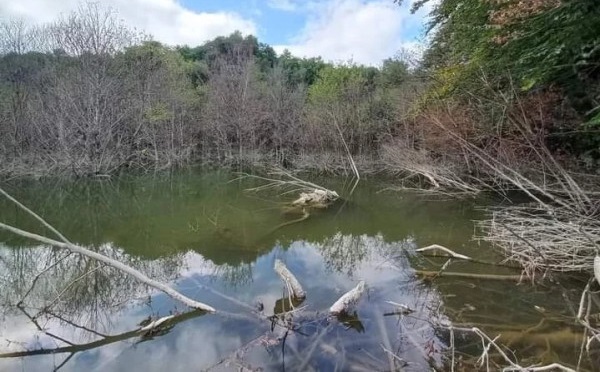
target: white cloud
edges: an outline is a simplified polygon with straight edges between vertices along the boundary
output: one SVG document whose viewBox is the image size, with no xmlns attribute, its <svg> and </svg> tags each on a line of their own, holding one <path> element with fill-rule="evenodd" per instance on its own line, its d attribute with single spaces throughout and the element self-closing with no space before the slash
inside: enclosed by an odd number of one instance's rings
<svg viewBox="0 0 600 372">
<path fill-rule="evenodd" d="M 419 27 L 423 18 L 423 11 L 416 15 L 411 15 L 409 11 L 410 7 L 405 5 L 400 7 L 389 0 L 368 1 L 364 0 L 332 0 L 313 8 L 307 24 L 301 32 L 290 44 L 274 46 L 276 51 L 281 52 L 286 48 L 294 55 L 305 57 L 321 56 L 326 60 L 337 62 L 352 60 L 358 63 L 372 65 L 377 65 L 384 59 L 392 56 L 399 50 L 405 48 L 414 49 L 414 40 L 407 40 L 402 36 L 408 27 Z"/>
<path fill-rule="evenodd" d="M 253 21 L 245 18 L 234 12 L 223 11 L 217 12 L 198 12 L 187 9 L 182 6 L 175 0 L 103 0 L 101 5 L 115 9 L 118 13 L 118 17 L 123 19 L 129 25 L 153 35 L 156 40 L 169 44 L 186 44 L 195 45 L 221 35 L 227 35 L 237 30 L 245 34 L 256 34 L 257 26 Z M 42 23 L 51 21 L 64 14 L 76 9 L 81 2 L 77 0 L 26 0 L 0 0 L 0 15 L 7 18 L 18 17 L 32 23 Z"/>
</svg>

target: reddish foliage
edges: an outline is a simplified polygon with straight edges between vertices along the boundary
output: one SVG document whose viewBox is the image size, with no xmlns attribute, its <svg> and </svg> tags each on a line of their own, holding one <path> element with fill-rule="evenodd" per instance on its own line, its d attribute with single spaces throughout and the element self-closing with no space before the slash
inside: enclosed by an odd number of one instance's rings
<svg viewBox="0 0 600 372">
<path fill-rule="evenodd" d="M 523 21 L 541 13 L 561 6 L 562 0 L 488 0 L 494 5 L 498 7 L 489 14 L 489 23 L 502 29 L 503 28 Z M 505 31 L 505 32 L 492 38 L 492 42 L 499 45 L 502 45 L 519 35 L 513 31 Z"/>
<path fill-rule="evenodd" d="M 562 1 L 560 0 L 490 0 L 492 4 L 493 4 L 499 7 L 490 14 L 490 23 L 496 25 L 502 26 L 512 24 L 557 7 L 561 5 Z"/>
<path fill-rule="evenodd" d="M 466 158 L 468 152 L 456 140 L 456 136 L 461 138 L 507 164 L 511 164 L 518 168 L 539 160 L 534 150 L 541 145 L 548 146 L 559 158 L 564 151 L 552 143 L 552 134 L 575 128 L 578 122 L 577 116 L 564 101 L 564 96 L 559 90 L 551 88 L 515 97 L 502 108 L 504 118 L 497 123 L 490 123 L 490 113 L 484 108 L 479 109 L 473 103 L 449 106 L 430 106 L 419 115 L 412 126 L 419 134 L 418 148 L 426 149 L 433 154 L 458 159 Z"/>
</svg>

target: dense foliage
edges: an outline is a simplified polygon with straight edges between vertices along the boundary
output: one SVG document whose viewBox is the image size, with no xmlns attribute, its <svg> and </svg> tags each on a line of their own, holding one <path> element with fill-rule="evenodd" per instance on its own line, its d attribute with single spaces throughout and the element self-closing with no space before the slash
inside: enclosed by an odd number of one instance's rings
<svg viewBox="0 0 600 372">
<path fill-rule="evenodd" d="M 462 100 L 472 107 L 474 97 L 487 100 L 486 108 L 495 132 L 504 120 L 495 120 L 493 110 L 498 111 L 498 103 L 505 105 L 507 100 L 526 106 L 525 111 L 544 109 L 547 134 L 561 138 L 549 139 L 551 145 L 572 153 L 599 158 L 600 137 L 596 134 L 600 119 L 600 2 L 591 0 L 442 0 L 433 4 L 429 27 L 431 43 L 424 56 L 423 66 L 431 75 L 436 83 L 430 97 Z M 418 9 L 430 0 L 421 0 L 414 5 Z"/>
</svg>

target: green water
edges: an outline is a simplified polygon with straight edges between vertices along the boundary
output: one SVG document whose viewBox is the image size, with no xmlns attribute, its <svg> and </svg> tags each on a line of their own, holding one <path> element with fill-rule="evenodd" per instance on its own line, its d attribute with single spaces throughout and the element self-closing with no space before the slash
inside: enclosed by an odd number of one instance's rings
<svg viewBox="0 0 600 372">
<path fill-rule="evenodd" d="M 448 369 L 450 337 L 447 325 L 478 326 L 493 335 L 508 334 L 507 345 L 521 359 L 532 363 L 556 361 L 576 365 L 581 343 L 580 331 L 568 319 L 577 303 L 582 284 L 569 278 L 543 286 L 516 282 L 453 277 L 422 280 L 414 270 L 438 270 L 447 259 L 418 256 L 414 249 L 436 243 L 489 262 L 502 259 L 490 247 L 473 242 L 473 221 L 484 216 L 480 207 L 496 202 L 486 199 L 442 200 L 416 194 L 387 192 L 385 180 L 363 180 L 350 198 L 325 210 L 313 211 L 307 220 L 285 225 L 301 216 L 283 213 L 284 204 L 295 197 L 273 190 L 256 193 L 244 190 L 261 184 L 226 172 L 188 171 L 158 176 L 124 176 L 119 178 L 79 181 L 25 181 L 4 183 L 5 189 L 44 218 L 74 242 L 113 257 L 221 311 L 214 315 L 192 312 L 179 303 L 112 268 L 5 233 L 0 233 L 0 371 L 95 371 L 288 370 L 443 370 Z M 275 259 L 281 259 L 298 278 L 309 295 L 291 314 L 282 282 L 272 268 Z M 357 284 L 362 279 L 370 289 L 351 313 L 338 319 L 328 316 L 327 310 L 337 298 Z M 5 199 L 0 199 L 0 221 L 33 232 L 51 236 L 39 223 Z M 477 339 L 457 332 L 454 337 L 463 370 L 469 370 L 480 348 Z M 492 274 L 519 274 L 510 268 L 456 262 L 447 271 Z M 150 335 L 136 332 L 141 321 L 171 315 L 175 317 Z M 309 178 L 344 195 L 352 187 L 344 178 Z M 403 304 L 415 311 L 408 314 L 398 314 L 391 302 Z M 582 369 L 594 369 L 593 361 L 583 360 Z M 538 343 L 531 333 L 547 340 L 549 335 L 563 335 Z"/>
</svg>

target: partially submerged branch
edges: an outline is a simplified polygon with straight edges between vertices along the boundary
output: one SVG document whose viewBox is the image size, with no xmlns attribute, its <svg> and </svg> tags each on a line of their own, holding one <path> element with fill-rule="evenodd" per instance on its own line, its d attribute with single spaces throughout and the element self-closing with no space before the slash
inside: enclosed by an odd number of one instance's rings
<svg viewBox="0 0 600 372">
<path fill-rule="evenodd" d="M 104 336 L 97 340 L 84 344 L 76 344 L 68 343 L 68 346 L 49 348 L 0 353 L 0 359 L 5 358 L 15 358 L 39 355 L 55 355 L 65 353 L 76 353 L 94 349 L 114 343 L 126 340 L 135 337 L 144 335 L 160 326 L 164 326 L 168 324 L 172 326 L 189 319 L 197 317 L 207 313 L 201 310 L 195 310 L 173 316 L 163 317 L 143 327 L 116 335 Z"/>
<path fill-rule="evenodd" d="M 192 300 L 179 292 L 164 284 L 148 277 L 144 274 L 137 270 L 120 262 L 77 245 L 68 243 L 60 242 L 46 237 L 29 232 L 1 223 L 0 228 L 21 236 L 30 239 L 59 248 L 66 249 L 74 253 L 80 254 L 104 263 L 116 269 L 124 272 L 130 275 L 149 286 L 159 290 L 190 307 L 212 313 L 217 312 L 214 308 L 203 303 Z"/>
<path fill-rule="evenodd" d="M 360 281 L 357 286 L 352 289 L 343 295 L 330 307 L 329 312 L 332 314 L 339 314 L 343 312 L 348 312 L 348 310 L 358 302 L 366 290 L 366 286 L 365 281 Z"/>
<path fill-rule="evenodd" d="M 456 252 L 448 248 L 438 244 L 433 244 L 428 246 L 420 248 L 414 251 L 425 255 L 426 252 L 432 252 L 430 255 L 434 257 L 448 257 L 452 259 L 457 259 L 467 261 L 474 263 L 487 265 L 508 267 L 517 269 L 521 267 L 517 267 L 503 262 L 497 262 L 475 259 L 469 256 L 464 255 Z"/>
<path fill-rule="evenodd" d="M 281 260 L 276 259 L 274 265 L 274 269 L 281 278 L 290 292 L 290 294 L 297 298 L 301 299 L 306 297 L 306 293 L 297 279 L 289 270 Z"/>
<path fill-rule="evenodd" d="M 449 255 L 450 257 L 458 259 L 467 260 L 472 260 L 472 258 L 455 252 L 443 246 L 437 244 L 434 244 L 418 249 L 417 248 L 416 252 L 437 251 L 441 251 Z"/>
<path fill-rule="evenodd" d="M 500 334 L 493 339 L 490 337 L 477 327 L 469 328 L 456 328 L 450 327 L 450 331 L 457 330 L 471 332 L 480 337 L 482 343 L 483 351 L 478 361 L 479 367 L 483 367 L 489 359 L 489 354 L 492 347 L 496 350 L 505 362 L 510 366 L 503 368 L 503 371 L 526 371 L 530 372 L 545 371 L 554 371 L 559 370 L 567 372 L 575 372 L 575 370 L 558 363 L 553 363 L 548 365 L 538 366 L 531 366 L 523 367 L 509 357 L 500 345 L 496 344 Z"/>
<path fill-rule="evenodd" d="M 166 285 L 150 278 L 136 269 L 103 255 L 72 243 L 52 226 L 41 217 L 15 199 L 0 187 L 0 193 L 16 204 L 20 208 L 35 218 L 51 231 L 64 241 L 63 242 L 57 241 L 40 235 L 25 231 L 0 222 L 0 228 L 21 236 L 31 239 L 56 247 L 66 249 L 73 253 L 77 253 L 104 263 L 116 269 L 124 272 L 134 277 L 149 286 L 159 290 L 190 307 L 212 313 L 217 312 L 214 308 L 203 303 L 195 301 Z"/>
</svg>

